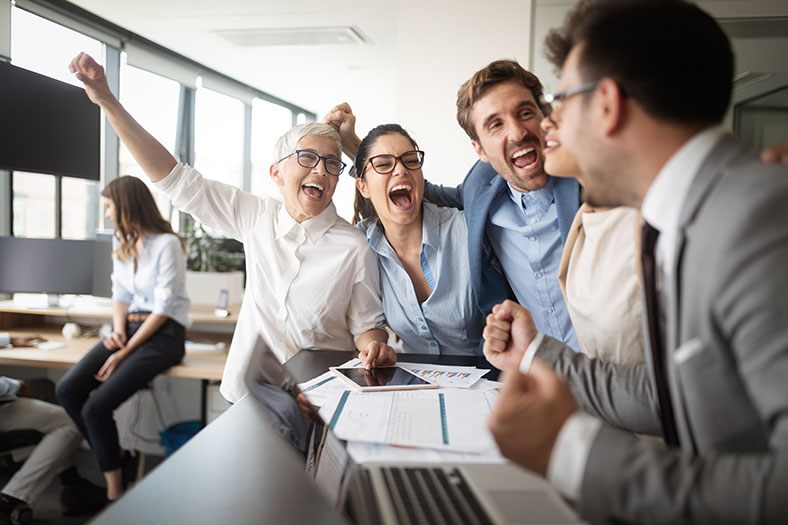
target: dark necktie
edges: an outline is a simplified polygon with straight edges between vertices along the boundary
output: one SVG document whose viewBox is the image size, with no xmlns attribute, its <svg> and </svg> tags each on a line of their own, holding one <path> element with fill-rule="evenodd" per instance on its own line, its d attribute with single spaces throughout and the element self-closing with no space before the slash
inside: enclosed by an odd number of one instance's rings
<svg viewBox="0 0 788 525">
<path fill-rule="evenodd" d="M 655 377 L 656 388 L 660 409 L 660 417 L 663 429 L 663 435 L 666 442 L 669 446 L 677 447 L 679 443 L 665 366 L 665 351 L 660 323 L 659 307 L 656 280 L 656 270 L 655 249 L 659 233 L 660 232 L 644 221 L 642 232 L 641 257 L 644 283 L 646 307 L 651 354 Z"/>
</svg>

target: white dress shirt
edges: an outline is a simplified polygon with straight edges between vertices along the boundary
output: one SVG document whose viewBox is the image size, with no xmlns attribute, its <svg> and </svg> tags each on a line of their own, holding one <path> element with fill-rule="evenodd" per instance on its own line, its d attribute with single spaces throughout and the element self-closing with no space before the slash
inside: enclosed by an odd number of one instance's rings
<svg viewBox="0 0 788 525">
<path fill-rule="evenodd" d="M 718 141 L 724 136 L 724 132 L 714 126 L 698 133 L 689 140 L 665 163 L 645 195 L 641 208 L 642 218 L 660 232 L 656 248 L 656 259 L 663 283 L 669 283 L 673 280 L 680 217 L 687 194 L 704 161 Z M 567 497 L 574 500 L 579 498 L 588 455 L 603 422 L 579 410 L 566 421 L 555 442 L 548 467 L 547 479 Z"/>
<path fill-rule="evenodd" d="M 185 292 L 186 257 L 179 238 L 175 235 L 167 233 L 149 234 L 144 237 L 139 255 L 121 262 L 113 255 L 112 288 L 112 300 L 128 304 L 128 313 L 141 312 L 150 312 L 169 317 L 188 329 L 192 325 L 189 315 L 190 301 Z M 113 252 L 119 245 L 117 238 L 113 237 Z"/>
<path fill-rule="evenodd" d="M 247 285 L 219 391 L 231 402 L 236 402 L 247 393 L 245 375 L 258 334 L 283 362 L 303 348 L 353 350 L 355 338 L 366 331 L 386 325 L 382 308 L 377 257 L 369 248 L 364 235 L 338 216 L 332 202 L 320 215 L 298 224 L 279 201 L 246 193 L 235 187 L 205 178 L 194 169 L 179 163 L 168 176 L 156 184 L 156 188 L 167 194 L 177 208 L 191 214 L 204 224 L 242 242 L 245 249 Z"/>
</svg>

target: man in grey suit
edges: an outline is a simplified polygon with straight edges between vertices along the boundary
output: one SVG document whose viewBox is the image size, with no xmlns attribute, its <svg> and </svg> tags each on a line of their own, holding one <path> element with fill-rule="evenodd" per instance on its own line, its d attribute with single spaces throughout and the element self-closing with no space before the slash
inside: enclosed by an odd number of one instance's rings
<svg viewBox="0 0 788 525">
<path fill-rule="evenodd" d="M 538 333 L 527 310 L 509 301 L 495 307 L 485 329 L 485 354 L 496 367 L 510 369 L 489 425 L 505 457 L 544 475 L 577 505 L 588 520 L 663 523 L 700 522 L 709 523 L 784 522 L 788 513 L 788 219 L 788 168 L 765 164 L 715 126 L 721 122 L 730 100 L 733 63 L 729 42 L 713 19 L 694 5 L 680 0 L 600 1 L 569 24 L 559 93 L 551 98 L 562 145 L 574 152 L 582 171 L 591 204 L 639 206 L 644 218 L 644 283 L 648 357 L 646 365 L 615 365 L 576 354 L 559 341 Z M 667 446 L 637 437 L 630 432 L 664 436 Z M 535 354 L 529 373 L 517 373 L 517 368 L 525 369 Z"/>
</svg>

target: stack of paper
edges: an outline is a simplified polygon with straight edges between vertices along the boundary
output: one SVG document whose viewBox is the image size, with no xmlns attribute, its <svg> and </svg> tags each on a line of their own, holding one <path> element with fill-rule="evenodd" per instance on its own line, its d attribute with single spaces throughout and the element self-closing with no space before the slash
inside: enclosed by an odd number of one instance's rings
<svg viewBox="0 0 788 525">
<path fill-rule="evenodd" d="M 439 385 L 439 389 L 402 391 L 360 392 L 350 389 L 330 371 L 299 386 L 313 404 L 320 408 L 320 414 L 338 438 L 348 441 L 348 451 L 356 461 L 381 461 L 406 457 L 415 461 L 433 462 L 450 461 L 482 462 L 503 461 L 487 426 L 487 421 L 498 394 L 499 383 L 481 378 L 489 371 L 468 367 L 398 363 L 424 378 Z M 359 366 L 360 362 L 355 358 L 342 366 Z"/>
</svg>

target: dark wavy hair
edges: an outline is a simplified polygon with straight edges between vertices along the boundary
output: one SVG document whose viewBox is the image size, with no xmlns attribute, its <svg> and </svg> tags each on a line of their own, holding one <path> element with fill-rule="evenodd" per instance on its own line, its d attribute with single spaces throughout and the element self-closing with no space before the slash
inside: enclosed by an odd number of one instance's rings
<svg viewBox="0 0 788 525">
<path fill-rule="evenodd" d="M 418 146 L 415 140 L 411 137 L 407 131 L 398 124 L 383 124 L 372 129 L 364 138 L 359 145 L 354 163 L 354 167 L 357 178 L 364 178 L 364 170 L 368 162 L 370 150 L 380 136 L 391 134 L 398 134 L 403 136 L 413 145 L 414 149 L 419 150 Z M 354 206 L 353 224 L 356 224 L 365 218 L 378 216 L 370 200 L 364 197 L 356 187 Z"/>
<path fill-rule="evenodd" d="M 176 235 L 169 222 L 163 218 L 150 191 L 143 181 L 136 177 L 130 176 L 122 176 L 113 180 L 102 190 L 101 195 L 114 203 L 116 211 L 115 236 L 119 241 L 119 246 L 114 255 L 120 260 L 126 260 L 133 256 L 138 256 L 136 244 L 140 237 L 146 234 L 168 233 Z M 178 236 L 185 254 L 186 252 L 186 243 L 184 239 Z"/>
</svg>

